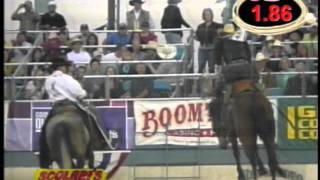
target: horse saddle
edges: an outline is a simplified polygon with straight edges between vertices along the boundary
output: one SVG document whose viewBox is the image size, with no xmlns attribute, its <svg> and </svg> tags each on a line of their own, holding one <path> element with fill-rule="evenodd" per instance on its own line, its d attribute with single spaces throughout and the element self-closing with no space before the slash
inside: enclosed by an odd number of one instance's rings
<svg viewBox="0 0 320 180">
<path fill-rule="evenodd" d="M 256 89 L 253 84 L 250 80 L 243 80 L 235 82 L 232 85 L 232 96 L 245 92 L 252 91 L 256 90 Z"/>
</svg>

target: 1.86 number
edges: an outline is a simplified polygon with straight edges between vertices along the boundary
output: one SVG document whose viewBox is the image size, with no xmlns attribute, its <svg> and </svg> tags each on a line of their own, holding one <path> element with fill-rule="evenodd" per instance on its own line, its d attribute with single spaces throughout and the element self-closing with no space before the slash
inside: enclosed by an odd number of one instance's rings
<svg viewBox="0 0 320 180">
<path fill-rule="evenodd" d="M 287 5 L 280 7 L 277 5 L 273 5 L 269 6 L 268 13 L 267 17 L 262 18 L 261 15 L 261 5 L 256 5 L 256 6 L 252 8 L 251 12 L 255 13 L 255 21 L 257 22 L 261 22 L 261 21 L 265 22 L 269 21 L 274 22 L 282 21 L 283 22 L 290 22 L 292 19 L 292 14 L 291 10 L 292 10 L 291 6 Z"/>
</svg>

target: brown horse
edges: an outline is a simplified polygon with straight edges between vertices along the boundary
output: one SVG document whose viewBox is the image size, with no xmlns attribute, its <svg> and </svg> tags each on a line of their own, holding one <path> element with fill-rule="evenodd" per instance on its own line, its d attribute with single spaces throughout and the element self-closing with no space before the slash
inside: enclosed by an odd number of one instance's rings
<svg viewBox="0 0 320 180">
<path fill-rule="evenodd" d="M 251 81 L 243 81 L 239 81 L 233 84 L 232 89 L 232 98 L 231 102 L 224 106 L 220 104 L 219 99 L 213 101 L 210 105 L 210 114 L 213 120 L 214 128 L 219 138 L 219 141 L 224 141 L 228 138 L 232 144 L 233 154 L 236 161 L 239 180 L 244 180 L 245 178 L 240 162 L 240 156 L 237 141 L 238 137 L 249 160 L 253 170 L 253 175 L 255 180 L 257 179 L 257 164 L 259 167 L 259 175 L 266 174 L 266 171 L 258 154 L 257 147 L 257 137 L 260 137 L 264 144 L 267 152 L 269 164 L 270 172 L 273 180 L 275 180 L 276 172 L 278 172 L 281 176 L 285 177 L 284 171 L 280 168 L 276 157 L 275 146 L 275 120 L 273 116 L 273 110 L 269 101 L 255 86 Z"/>
</svg>

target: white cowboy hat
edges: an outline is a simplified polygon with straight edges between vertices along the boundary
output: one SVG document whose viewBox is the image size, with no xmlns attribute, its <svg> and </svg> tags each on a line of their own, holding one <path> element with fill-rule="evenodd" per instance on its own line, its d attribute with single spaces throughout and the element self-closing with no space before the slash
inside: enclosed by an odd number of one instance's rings
<svg viewBox="0 0 320 180">
<path fill-rule="evenodd" d="M 269 57 L 265 56 L 262 52 L 258 52 L 256 55 L 255 61 L 259 62 L 260 61 L 268 61 L 269 59 Z"/>
<path fill-rule="evenodd" d="M 49 34 L 48 39 L 51 39 L 58 38 L 58 37 L 57 33 L 52 32 L 50 33 Z"/>
<path fill-rule="evenodd" d="M 97 50 L 93 52 L 93 57 L 102 56 L 103 54 L 101 50 Z"/>
<path fill-rule="evenodd" d="M 54 1 L 49 1 L 48 4 L 48 6 L 52 6 L 50 5 L 56 6 L 56 2 Z"/>
<path fill-rule="evenodd" d="M 80 42 L 82 45 L 82 40 L 78 38 L 73 38 L 72 40 L 71 38 L 70 45 L 76 44 L 74 43 Z"/>
<path fill-rule="evenodd" d="M 233 24 L 229 23 L 227 24 L 225 24 L 223 28 L 223 32 L 226 33 L 233 34 L 235 32 L 235 28 Z"/>
<path fill-rule="evenodd" d="M 157 53 L 161 59 L 171 59 L 175 57 L 177 53 L 177 48 L 175 46 L 164 44 L 166 45 L 159 45 L 156 50 L 157 52 Z"/>
<path fill-rule="evenodd" d="M 247 37 L 247 35 L 246 31 L 242 30 L 244 29 L 240 29 L 238 30 L 234 33 L 234 34 L 231 39 L 235 41 L 239 41 L 243 42 L 246 41 Z"/>
<path fill-rule="evenodd" d="M 281 41 L 277 40 L 276 39 L 272 45 L 274 47 L 282 47 L 282 45 Z"/>
<path fill-rule="evenodd" d="M 273 41 L 274 39 L 274 37 L 273 36 L 269 36 L 269 34 L 266 38 L 266 41 Z"/>
</svg>

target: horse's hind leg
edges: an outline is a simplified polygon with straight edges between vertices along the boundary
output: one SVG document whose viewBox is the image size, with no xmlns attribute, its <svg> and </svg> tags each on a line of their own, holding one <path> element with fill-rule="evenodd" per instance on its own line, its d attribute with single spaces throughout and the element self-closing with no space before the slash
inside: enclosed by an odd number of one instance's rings
<svg viewBox="0 0 320 180">
<path fill-rule="evenodd" d="M 61 138 L 60 145 L 60 152 L 59 150 L 60 156 L 59 154 L 57 162 L 60 168 L 63 169 L 69 169 L 73 168 L 73 164 L 70 152 L 67 144 L 65 140 L 66 139 Z"/>
<path fill-rule="evenodd" d="M 242 144 L 244 148 L 244 150 L 249 160 L 252 167 L 253 175 L 253 179 L 256 180 L 257 178 L 257 157 L 256 159 L 257 153 L 256 136 L 257 135 L 252 134 L 250 135 L 246 133 L 242 135 L 245 137 L 240 138 Z"/>
<path fill-rule="evenodd" d="M 241 166 L 240 159 L 240 155 L 238 147 L 237 138 L 233 133 L 232 133 L 230 137 L 231 145 L 232 143 L 233 154 L 235 158 L 237 167 L 238 175 L 238 180 L 245 180 L 245 177 Z"/>
<path fill-rule="evenodd" d="M 265 168 L 261 159 L 259 155 L 258 150 L 257 151 L 256 155 L 258 166 L 258 173 L 260 176 L 268 174 L 268 172 L 266 168 Z"/>
</svg>

